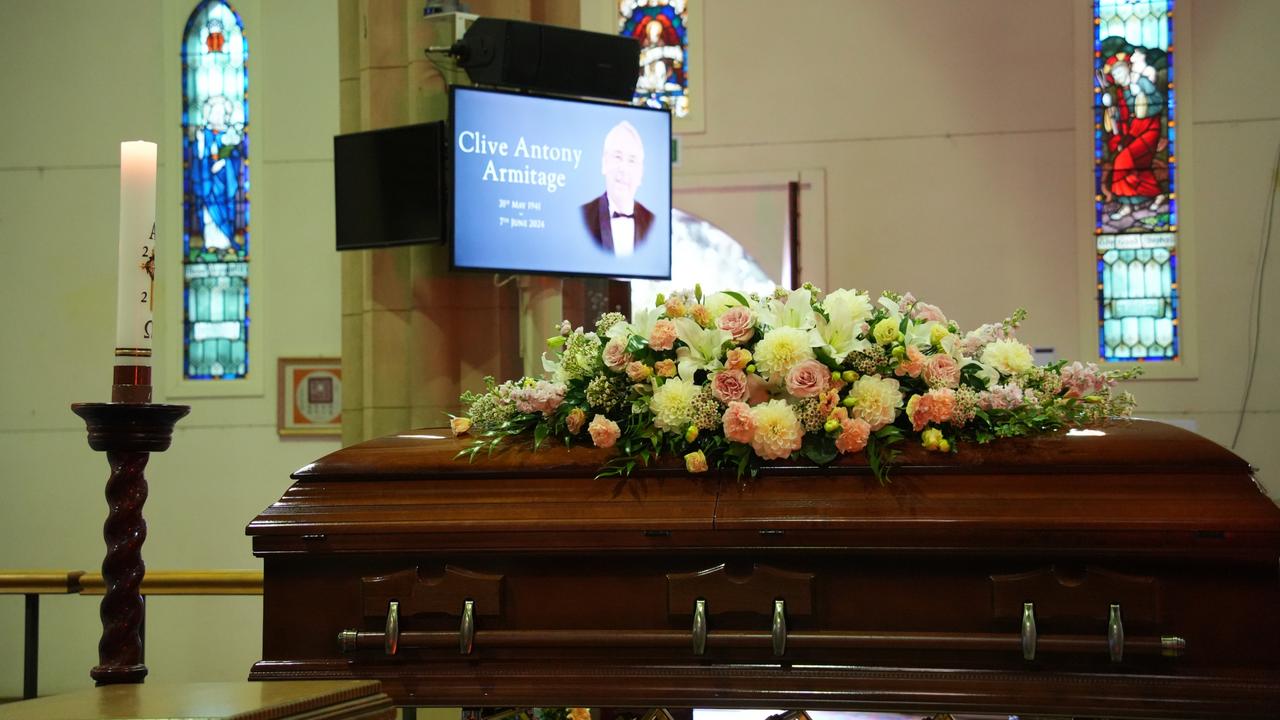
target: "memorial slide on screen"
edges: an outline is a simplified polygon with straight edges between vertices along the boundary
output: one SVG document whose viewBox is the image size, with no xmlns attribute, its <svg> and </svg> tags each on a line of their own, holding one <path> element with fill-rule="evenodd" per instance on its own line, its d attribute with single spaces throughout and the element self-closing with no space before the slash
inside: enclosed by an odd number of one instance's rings
<svg viewBox="0 0 1280 720">
<path fill-rule="evenodd" d="M 454 266 L 464 268 L 625 277 L 667 278 L 670 274 L 670 119 L 668 113 L 639 108 L 460 88 L 455 88 L 452 120 Z"/>
</svg>

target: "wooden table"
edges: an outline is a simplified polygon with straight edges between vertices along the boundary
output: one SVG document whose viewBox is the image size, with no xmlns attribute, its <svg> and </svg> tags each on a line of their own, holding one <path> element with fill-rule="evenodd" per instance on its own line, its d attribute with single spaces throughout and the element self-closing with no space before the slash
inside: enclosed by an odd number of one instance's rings
<svg viewBox="0 0 1280 720">
<path fill-rule="evenodd" d="M 203 720 L 286 720 L 304 718 L 308 720 L 392 720 L 396 712 L 377 681 L 292 681 L 288 682 L 240 682 L 173 684 L 117 684 L 0 706 L 0 720 L 174 720 L 199 718 Z"/>
</svg>

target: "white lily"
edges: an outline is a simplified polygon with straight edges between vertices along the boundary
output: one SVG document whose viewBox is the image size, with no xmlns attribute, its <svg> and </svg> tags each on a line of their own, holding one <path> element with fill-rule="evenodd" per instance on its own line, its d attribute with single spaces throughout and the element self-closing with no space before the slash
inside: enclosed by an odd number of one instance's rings
<svg viewBox="0 0 1280 720">
<path fill-rule="evenodd" d="M 698 369 L 715 370 L 722 366 L 721 359 L 724 355 L 724 345 L 732 340 L 731 334 L 718 328 L 706 329 L 690 318 L 684 317 L 672 320 L 676 328 L 677 336 L 685 345 L 676 349 L 678 372 L 682 378 L 691 378 Z"/>
<path fill-rule="evenodd" d="M 724 292 L 716 292 L 706 297 L 703 303 L 710 313 L 713 319 L 717 319 L 727 311 L 728 309 L 742 305 L 737 299 Z"/>
<path fill-rule="evenodd" d="M 851 353 L 869 348 L 871 344 L 868 340 L 859 338 L 861 325 L 872 317 L 872 307 L 867 294 L 849 290 L 836 290 L 826 296 L 821 304 L 830 319 L 816 313 L 816 326 L 811 333 L 813 346 L 825 350 L 837 363 L 841 362 Z"/>
<path fill-rule="evenodd" d="M 816 326 L 817 316 L 812 307 L 812 297 L 809 289 L 801 288 L 791 292 L 785 300 L 771 299 L 761 304 L 757 309 L 759 319 L 762 324 L 772 328 L 785 327 L 793 327 L 809 331 Z"/>
</svg>

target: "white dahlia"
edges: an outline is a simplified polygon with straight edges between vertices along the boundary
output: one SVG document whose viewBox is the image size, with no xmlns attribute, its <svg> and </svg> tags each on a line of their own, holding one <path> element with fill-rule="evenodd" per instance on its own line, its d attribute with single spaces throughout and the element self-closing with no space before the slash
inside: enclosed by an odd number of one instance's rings
<svg viewBox="0 0 1280 720">
<path fill-rule="evenodd" d="M 899 388 L 899 380 L 882 378 L 875 375 L 864 375 L 855 382 L 849 392 L 849 397 L 854 398 L 855 404 L 852 410 L 852 415 L 867 422 L 871 426 L 871 431 L 875 431 L 893 422 L 899 409 L 903 406 L 903 395 Z"/>
<path fill-rule="evenodd" d="M 814 359 L 815 355 L 811 343 L 809 332 L 805 329 L 785 326 L 772 328 L 757 344 L 753 354 L 758 373 L 766 376 L 784 375 L 793 367 L 804 361 Z"/>
<path fill-rule="evenodd" d="M 995 368 L 1004 375 L 1012 375 L 1029 370 L 1034 366 L 1033 356 L 1027 346 L 1015 339 L 1001 339 L 989 343 L 981 353 L 980 361 Z"/>
<path fill-rule="evenodd" d="M 658 387 L 650 401 L 650 409 L 654 416 L 654 424 L 657 428 L 683 434 L 694 421 L 694 400 L 702 390 L 692 382 L 686 382 L 679 378 L 672 378 Z"/>
<path fill-rule="evenodd" d="M 771 400 L 752 407 L 751 413 L 757 429 L 750 443 L 758 456 L 765 460 L 786 458 L 801 447 L 804 430 L 793 408 L 785 400 Z"/>
</svg>

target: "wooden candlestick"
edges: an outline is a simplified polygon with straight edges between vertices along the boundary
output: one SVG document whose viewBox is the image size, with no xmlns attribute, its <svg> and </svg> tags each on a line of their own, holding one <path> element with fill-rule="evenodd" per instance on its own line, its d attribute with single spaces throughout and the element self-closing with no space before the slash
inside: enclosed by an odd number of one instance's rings
<svg viewBox="0 0 1280 720">
<path fill-rule="evenodd" d="M 140 550 L 147 534 L 142 511 L 148 492 L 144 471 L 151 452 L 161 452 L 169 448 L 174 424 L 189 412 L 190 406 L 142 403 L 77 403 L 71 409 L 86 421 L 90 448 L 106 452 L 111 471 L 106 487 L 109 514 L 103 529 L 107 550 L 102 566 L 105 592 L 99 609 L 103 630 L 99 645 L 99 664 L 89 672 L 98 685 L 142 682 L 148 671 L 142 659 L 141 631 L 144 615 L 144 607 L 140 589 L 145 570 Z"/>
</svg>

